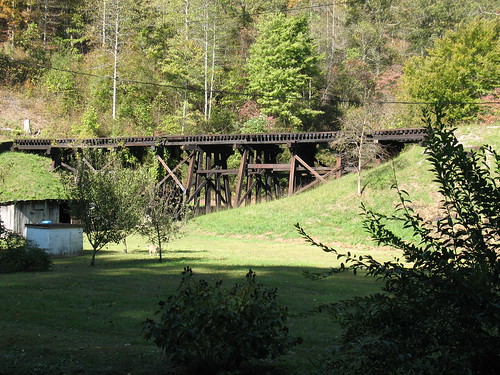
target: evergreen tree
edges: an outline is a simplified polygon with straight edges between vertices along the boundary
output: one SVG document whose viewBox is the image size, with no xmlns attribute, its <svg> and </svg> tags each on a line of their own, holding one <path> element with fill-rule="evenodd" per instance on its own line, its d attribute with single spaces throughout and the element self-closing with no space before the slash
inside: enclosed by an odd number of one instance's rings
<svg viewBox="0 0 500 375">
<path fill-rule="evenodd" d="M 262 18 L 257 26 L 259 34 L 255 42 L 250 49 L 250 56 L 247 62 L 247 68 L 249 76 L 249 86 L 257 95 L 257 101 L 261 106 L 264 114 L 279 118 L 286 127 L 300 128 L 305 120 L 313 118 L 321 112 L 314 109 L 314 100 L 316 96 L 316 80 L 320 74 L 318 64 L 320 57 L 317 52 L 312 38 L 309 32 L 308 21 L 305 16 L 287 17 L 281 13 Z"/>
</svg>

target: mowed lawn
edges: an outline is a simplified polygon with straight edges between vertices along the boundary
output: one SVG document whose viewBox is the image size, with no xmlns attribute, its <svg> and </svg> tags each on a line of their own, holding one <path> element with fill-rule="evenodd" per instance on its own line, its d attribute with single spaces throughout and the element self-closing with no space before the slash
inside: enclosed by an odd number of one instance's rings
<svg viewBox="0 0 500 375">
<path fill-rule="evenodd" d="M 227 287 L 243 280 L 249 267 L 257 273 L 257 280 L 264 285 L 277 288 L 280 302 L 288 307 L 291 315 L 304 313 L 321 303 L 327 303 L 351 296 L 367 294 L 380 288 L 373 279 L 345 274 L 329 279 L 312 281 L 303 276 L 303 271 L 323 271 L 336 264 L 335 257 L 306 244 L 300 239 L 288 242 L 263 240 L 252 238 L 223 238 L 215 236 L 186 233 L 184 237 L 168 245 L 163 263 L 158 263 L 158 257 L 149 257 L 145 242 L 136 236 L 128 239 L 129 252 L 124 254 L 123 245 L 113 245 L 98 254 L 95 268 L 89 267 L 91 251 L 86 249 L 84 256 L 55 260 L 53 271 L 41 273 L 24 273 L 0 275 L 0 374 L 160 374 L 165 367 L 162 354 L 153 343 L 144 340 L 141 336 L 141 323 L 148 317 L 153 318 L 159 302 L 177 288 L 183 268 L 190 265 L 196 274 L 212 281 L 222 279 Z M 256 373 L 302 373 L 324 352 L 340 332 L 327 315 L 314 315 L 306 317 L 292 317 L 289 321 L 291 335 L 303 337 L 304 343 L 282 358 L 266 363 L 268 370 L 258 369 Z M 393 252 L 376 249 L 375 253 L 386 260 Z"/>
</svg>

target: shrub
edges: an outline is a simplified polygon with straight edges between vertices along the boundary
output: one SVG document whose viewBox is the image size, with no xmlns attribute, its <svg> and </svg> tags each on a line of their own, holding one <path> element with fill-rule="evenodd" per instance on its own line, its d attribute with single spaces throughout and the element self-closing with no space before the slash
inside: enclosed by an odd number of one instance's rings
<svg viewBox="0 0 500 375">
<path fill-rule="evenodd" d="M 221 280 L 210 286 L 203 278 L 196 281 L 190 268 L 185 268 L 178 293 L 167 298 L 166 302 L 160 301 L 159 322 L 147 319 L 144 324 L 145 337 L 152 340 L 164 350 L 169 360 L 176 365 L 185 366 L 197 373 L 216 373 L 220 371 L 237 369 L 244 361 L 278 356 L 301 339 L 289 338 L 288 329 L 285 325 L 287 314 L 286 308 L 278 306 L 276 289 L 267 289 L 255 282 L 256 274 L 250 270 L 246 276 L 246 282 L 242 285 L 235 285 L 231 290 L 223 289 Z"/>
<path fill-rule="evenodd" d="M 23 271 L 26 260 L 26 253 L 23 247 L 14 248 L 4 249 L 0 250 L 0 273 L 11 273 Z"/>
<path fill-rule="evenodd" d="M 500 164 L 500 156 L 487 145 L 477 151 L 467 152 L 454 136 L 452 129 L 445 128 L 438 118 L 433 122 L 428 118 L 427 155 L 443 198 L 441 217 L 435 223 L 426 222 L 412 208 L 406 192 L 398 190 L 400 202 L 397 214 L 386 216 L 365 208 L 364 226 L 378 244 L 391 246 L 402 250 L 406 263 L 399 260 L 381 263 L 369 256 L 356 256 L 350 253 L 343 253 L 314 241 L 299 229 L 308 241 L 344 260 L 340 268 L 332 269 L 330 275 L 342 271 L 364 269 L 368 275 L 381 278 L 385 281 L 381 293 L 322 306 L 318 310 L 328 310 L 345 328 L 339 345 L 321 373 L 351 374 L 500 374 L 500 335 L 498 323 L 500 316 L 500 264 L 499 260 L 500 192 L 498 188 Z M 387 225 L 393 221 L 414 231 L 413 242 L 394 235 Z"/>
<path fill-rule="evenodd" d="M 50 255 L 43 250 L 26 241 L 23 237 L 9 230 L 5 229 L 1 220 L 0 221 L 0 274 L 4 273 L 23 272 L 48 271 L 51 268 L 52 262 Z"/>
<path fill-rule="evenodd" d="M 31 244 L 27 244 L 24 249 L 25 251 L 25 262 L 23 271 L 29 272 L 42 271 L 46 271 L 50 269 L 52 265 L 52 260 L 50 255 L 44 250 Z"/>
<path fill-rule="evenodd" d="M 24 245 L 26 246 L 4 249 L 0 249 L 0 273 L 29 272 L 46 271 L 50 269 L 52 265 L 52 261 L 50 255 L 42 249 L 39 248 L 32 245 Z"/>
</svg>

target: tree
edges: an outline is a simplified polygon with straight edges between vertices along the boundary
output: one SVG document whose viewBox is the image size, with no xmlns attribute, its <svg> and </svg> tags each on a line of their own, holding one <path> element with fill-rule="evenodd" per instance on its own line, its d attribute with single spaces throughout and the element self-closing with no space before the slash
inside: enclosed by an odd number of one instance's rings
<svg viewBox="0 0 500 375">
<path fill-rule="evenodd" d="M 144 222 L 138 228 L 139 233 L 146 237 L 154 245 L 158 246 L 159 262 L 162 262 L 162 254 L 163 246 L 174 238 L 180 235 L 180 231 L 185 222 L 186 216 L 186 212 L 185 195 L 173 184 L 166 183 L 162 184 L 153 183 L 146 189 L 144 211 Z"/>
<path fill-rule="evenodd" d="M 255 42 L 250 49 L 250 55 L 247 64 L 249 87 L 257 94 L 257 101 L 262 107 L 262 113 L 277 117 L 288 127 L 300 128 L 304 120 L 313 118 L 322 112 L 314 109 L 314 99 L 316 95 L 316 80 L 319 75 L 318 63 L 320 58 L 315 48 L 314 42 L 309 33 L 308 22 L 306 16 L 288 17 L 282 14 L 277 14 L 263 17 L 257 26 L 259 34 Z"/>
<path fill-rule="evenodd" d="M 407 41 L 407 48 L 408 52 L 418 55 L 424 55 L 425 51 L 431 47 L 435 40 L 442 38 L 447 31 L 455 29 L 460 23 L 468 23 L 477 17 L 488 18 L 494 18 L 496 13 L 487 11 L 497 8 L 494 0 L 442 0 L 438 1 L 430 0 L 400 0 L 393 6 L 394 22 L 400 26 L 395 31 L 401 39 Z"/>
<path fill-rule="evenodd" d="M 94 266 L 96 253 L 109 243 L 118 243 L 123 240 L 131 229 L 137 226 L 141 218 L 142 199 L 141 194 L 144 187 L 144 173 L 139 170 L 124 167 L 119 153 L 114 151 L 105 151 L 97 149 L 85 149 L 78 156 L 77 173 L 73 183 L 69 184 L 70 207 L 72 215 L 82 223 L 84 231 L 93 250 L 90 266 Z"/>
<path fill-rule="evenodd" d="M 357 192 L 359 196 L 362 194 L 362 185 L 361 174 L 368 163 L 373 162 L 376 157 L 382 155 L 383 151 L 379 144 L 375 143 L 369 139 L 369 134 L 374 130 L 380 118 L 378 110 L 375 106 L 366 106 L 364 107 L 356 107 L 347 112 L 342 121 L 340 136 L 330 144 L 334 149 L 341 153 L 342 156 L 356 172 L 357 176 Z"/>
<path fill-rule="evenodd" d="M 308 241 L 343 260 L 341 267 L 330 270 L 329 275 L 348 270 L 365 270 L 367 275 L 383 279 L 382 292 L 322 306 L 320 310 L 329 310 L 345 329 L 340 344 L 328 362 L 336 374 L 365 374 L 368 368 L 370 374 L 497 374 L 500 370 L 500 363 L 496 361 L 500 348 L 500 333 L 498 327 L 500 312 L 500 194 L 499 185 L 500 155 L 488 145 L 477 151 L 467 151 L 457 140 L 452 129 L 444 127 L 440 117 L 432 121 L 429 115 L 426 120 L 428 136 L 426 152 L 442 197 L 440 217 L 434 223 L 426 222 L 412 208 L 406 192 L 398 190 L 400 202 L 396 214 L 385 216 L 364 207 L 364 226 L 378 244 L 402 250 L 405 262 L 398 259 L 387 262 L 379 262 L 370 255 L 364 256 L 341 252 L 316 242 L 299 229 Z M 414 235 L 408 239 L 398 236 L 391 229 L 392 224 L 409 229 Z"/>
<path fill-rule="evenodd" d="M 500 46 L 498 39 L 500 32 L 500 23 L 496 20 L 488 20 L 478 19 L 468 24 L 465 24 L 457 30 L 447 33 L 442 39 L 438 40 L 426 57 L 416 57 L 406 61 L 402 85 L 407 94 L 412 100 L 439 103 L 446 107 L 446 117 L 453 121 L 472 119 L 476 117 L 479 109 L 476 104 L 481 96 L 486 95 L 496 88 L 500 79 L 500 72 L 498 68 L 498 57 L 500 53 Z M 453 105 L 446 106 L 446 102 Z"/>
</svg>

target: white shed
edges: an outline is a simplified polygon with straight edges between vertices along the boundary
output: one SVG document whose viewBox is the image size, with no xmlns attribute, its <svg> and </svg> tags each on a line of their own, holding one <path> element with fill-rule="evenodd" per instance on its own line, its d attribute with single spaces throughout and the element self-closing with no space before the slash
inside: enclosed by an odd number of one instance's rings
<svg viewBox="0 0 500 375">
<path fill-rule="evenodd" d="M 81 255 L 83 251 L 83 231 L 82 226 L 72 224 L 50 223 L 43 223 L 41 224 L 26 224 L 26 231 L 25 236 L 27 240 L 31 241 L 51 255 L 56 256 L 68 256 Z"/>
</svg>

